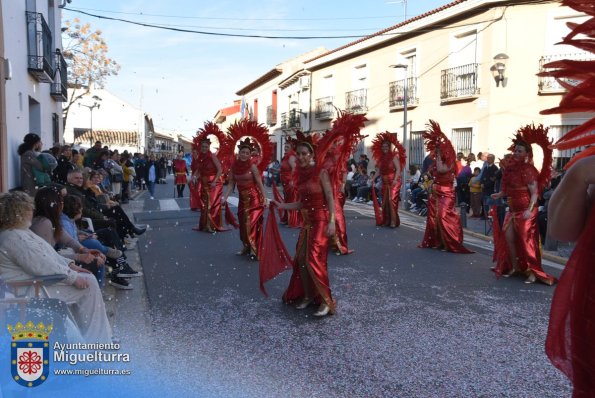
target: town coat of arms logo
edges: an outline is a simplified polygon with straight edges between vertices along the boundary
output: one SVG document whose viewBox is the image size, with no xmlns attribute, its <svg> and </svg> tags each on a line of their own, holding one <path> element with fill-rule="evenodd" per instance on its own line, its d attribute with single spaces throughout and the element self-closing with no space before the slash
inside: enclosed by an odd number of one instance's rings
<svg viewBox="0 0 595 398">
<path fill-rule="evenodd" d="M 6 326 L 12 336 L 11 347 L 11 372 L 13 380 L 19 384 L 26 387 L 35 387 L 43 383 L 47 378 L 49 374 L 49 336 L 53 329 L 52 325 L 45 326 L 41 321 L 37 326 L 30 321 L 24 325 L 19 322 L 14 326 L 10 325 Z"/>
</svg>

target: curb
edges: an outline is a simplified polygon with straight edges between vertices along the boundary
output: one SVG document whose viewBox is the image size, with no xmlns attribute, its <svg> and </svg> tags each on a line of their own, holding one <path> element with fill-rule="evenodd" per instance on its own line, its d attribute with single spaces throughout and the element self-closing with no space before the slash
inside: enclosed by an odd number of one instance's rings
<svg viewBox="0 0 595 398">
<path fill-rule="evenodd" d="M 546 252 L 542 250 L 541 256 L 545 259 L 562 265 L 566 265 L 568 259 L 557 255 Z M 464 234 L 483 240 L 487 242 L 492 242 L 494 237 L 484 235 L 484 234 L 473 231 L 463 227 Z M 414 216 L 421 219 L 425 218 L 407 211 L 399 208 L 399 212 L 405 214 L 409 215 Z"/>
</svg>

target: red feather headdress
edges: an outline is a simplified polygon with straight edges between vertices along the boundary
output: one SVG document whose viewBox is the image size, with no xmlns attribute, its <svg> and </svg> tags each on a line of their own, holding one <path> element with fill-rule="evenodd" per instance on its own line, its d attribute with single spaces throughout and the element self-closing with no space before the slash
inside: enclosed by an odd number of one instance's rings
<svg viewBox="0 0 595 398">
<path fill-rule="evenodd" d="M 260 151 L 260 160 L 255 164 L 261 173 L 265 170 L 271 160 L 273 149 L 268 130 L 265 126 L 254 121 L 243 119 L 237 121 L 228 128 L 227 135 L 228 144 L 225 152 L 222 156 L 232 164 L 235 158 L 234 149 L 237 144 L 243 139 L 250 138 L 252 145 L 257 147 Z"/>
<path fill-rule="evenodd" d="M 436 160 L 436 149 L 439 149 L 441 153 L 441 158 L 442 162 L 448 165 L 454 164 L 456 157 L 454 149 L 450 141 L 441 130 L 440 126 L 437 122 L 430 120 L 427 126 L 427 131 L 423 133 L 423 136 L 428 153 L 429 152 L 432 159 Z"/>
<path fill-rule="evenodd" d="M 384 153 L 382 151 L 382 146 L 384 142 L 387 142 L 394 147 L 392 147 L 392 152 L 397 153 L 399 157 L 399 161 L 401 169 L 405 166 L 406 160 L 406 151 L 403 145 L 399 141 L 396 136 L 396 134 L 392 134 L 387 131 L 382 133 L 378 133 L 372 142 L 371 151 L 372 151 L 372 155 L 376 163 L 379 163 Z"/>
<path fill-rule="evenodd" d="M 358 143 L 366 137 L 359 133 L 365 125 L 366 119 L 365 115 L 361 114 L 355 114 L 339 111 L 338 116 L 333 122 L 332 127 L 319 141 L 316 155 L 317 163 L 322 164 L 327 153 L 331 148 L 333 144 L 339 140 L 343 140 L 342 145 L 335 149 L 338 151 L 337 162 L 341 166 L 345 165 L 348 159 L 355 149 Z"/>
<path fill-rule="evenodd" d="M 530 145 L 535 144 L 541 147 L 543 151 L 543 160 L 541 170 L 538 179 L 538 191 L 540 194 L 551 179 L 551 169 L 553 161 L 553 152 L 551 148 L 552 141 L 548 137 L 548 128 L 546 128 L 541 124 L 537 126 L 531 124 L 520 128 L 515 135 L 512 145 L 508 149 L 512 151 L 519 142 L 524 142 Z M 530 163 L 532 162 L 533 156 L 532 150 L 530 148 L 528 155 Z"/>
<path fill-rule="evenodd" d="M 539 76 L 553 77 L 568 91 L 557 107 L 542 111 L 541 114 L 573 113 L 580 112 L 592 112 L 595 108 L 595 60 L 583 61 L 561 60 L 545 64 L 544 68 L 550 68 L 554 70 L 538 73 Z M 573 30 L 558 44 L 570 45 L 591 53 L 595 53 L 595 18 L 592 18 L 581 24 L 567 24 Z M 593 118 L 568 132 L 556 142 L 553 148 L 563 150 L 595 144 L 595 118 Z M 570 0 L 563 0 L 561 4 L 595 17 L 595 4 L 591 1 Z M 595 148 L 591 146 L 572 159 L 566 166 L 566 169 L 579 159 L 595 154 Z M 576 85 L 572 85 L 561 78 L 581 81 Z M 581 34 L 583 38 L 575 38 Z"/>
<path fill-rule="evenodd" d="M 225 133 L 220 129 L 218 125 L 210 121 L 206 121 L 203 127 L 198 130 L 196 135 L 193 139 L 192 149 L 194 150 L 200 151 L 200 146 L 201 142 L 206 141 L 212 143 L 208 136 L 212 136 L 216 137 L 219 143 L 219 148 L 216 153 L 221 162 L 222 160 L 220 154 L 226 153 L 226 148 L 229 144 L 228 139 Z M 222 161 L 222 165 L 225 173 L 229 168 L 230 164 L 223 162 Z"/>
</svg>

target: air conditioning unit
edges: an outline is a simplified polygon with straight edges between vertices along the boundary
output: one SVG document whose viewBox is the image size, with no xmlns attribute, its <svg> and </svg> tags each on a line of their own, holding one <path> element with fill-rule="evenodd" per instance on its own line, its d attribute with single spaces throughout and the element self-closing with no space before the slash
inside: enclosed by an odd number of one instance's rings
<svg viewBox="0 0 595 398">
<path fill-rule="evenodd" d="M 303 76 L 299 78 L 299 85 L 301 89 L 309 89 L 310 87 L 310 77 L 308 74 L 307 76 Z"/>
</svg>

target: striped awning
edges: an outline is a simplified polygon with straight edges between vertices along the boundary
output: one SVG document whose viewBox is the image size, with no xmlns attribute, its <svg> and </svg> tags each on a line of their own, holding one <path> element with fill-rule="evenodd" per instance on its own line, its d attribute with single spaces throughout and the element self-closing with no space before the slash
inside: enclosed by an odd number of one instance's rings
<svg viewBox="0 0 595 398">
<path fill-rule="evenodd" d="M 90 142 L 101 141 L 103 145 L 111 146 L 109 145 L 132 146 L 137 146 L 138 142 L 138 134 L 136 131 L 116 130 L 93 130 L 93 132 L 84 129 L 82 133 L 75 130 L 75 141 L 83 143 Z"/>
</svg>

